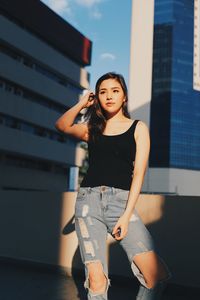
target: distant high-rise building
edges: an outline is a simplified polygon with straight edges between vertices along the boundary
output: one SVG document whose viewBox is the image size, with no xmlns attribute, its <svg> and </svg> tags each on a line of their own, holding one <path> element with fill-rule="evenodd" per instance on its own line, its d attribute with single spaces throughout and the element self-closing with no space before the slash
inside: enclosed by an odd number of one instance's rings
<svg viewBox="0 0 200 300">
<path fill-rule="evenodd" d="M 194 0 L 194 68 L 193 79 L 194 77 L 193 83 L 194 89 L 200 91 L 200 0 Z"/>
<path fill-rule="evenodd" d="M 151 140 L 151 150 L 149 162 L 149 169 L 145 189 L 150 192 L 173 193 L 187 195 L 198 195 L 200 192 L 199 180 L 200 176 L 200 92 L 193 88 L 194 52 L 195 39 L 194 28 L 194 1 L 182 0 L 171 1 L 161 0 L 155 0 L 154 21 L 153 57 L 152 64 L 153 68 L 152 77 L 152 95 L 150 100 L 146 102 L 143 108 L 138 109 L 138 112 L 147 110 L 148 122 L 150 128 Z M 200 10 L 196 11 L 198 19 Z M 196 1 L 196 5 L 199 5 L 199 1 Z"/>
<path fill-rule="evenodd" d="M 0 0 L 0 189 L 39 190 L 68 190 L 70 185 L 74 187 L 73 178 L 69 178 L 78 172 L 72 171 L 82 163 L 77 155 L 77 141 L 57 131 L 54 126 L 55 122 L 66 110 L 77 102 L 82 90 L 89 87 L 89 75 L 84 67 L 91 63 L 91 41 L 56 14 L 39 0 L 21 0 L 17 1 L 7 0 Z"/>
</svg>

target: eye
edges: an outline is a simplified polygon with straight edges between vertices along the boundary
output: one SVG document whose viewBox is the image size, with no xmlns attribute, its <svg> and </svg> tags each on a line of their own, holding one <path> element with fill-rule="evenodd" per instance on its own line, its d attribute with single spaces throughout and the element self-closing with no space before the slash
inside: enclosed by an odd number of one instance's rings
<svg viewBox="0 0 200 300">
<path fill-rule="evenodd" d="M 118 93 L 120 91 L 118 90 L 113 90 L 114 93 Z"/>
<path fill-rule="evenodd" d="M 106 93 L 104 92 L 106 91 L 102 91 L 98 93 L 101 95 Z"/>
</svg>

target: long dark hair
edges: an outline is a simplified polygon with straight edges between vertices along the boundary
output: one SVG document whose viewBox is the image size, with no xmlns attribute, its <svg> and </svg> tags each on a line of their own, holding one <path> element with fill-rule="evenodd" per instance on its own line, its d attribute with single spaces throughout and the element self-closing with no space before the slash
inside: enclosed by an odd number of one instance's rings
<svg viewBox="0 0 200 300">
<path fill-rule="evenodd" d="M 106 119 L 105 114 L 99 102 L 98 96 L 101 83 L 105 80 L 110 79 L 115 79 L 121 86 L 125 96 L 125 102 L 123 102 L 122 111 L 125 117 L 131 118 L 128 112 L 127 101 L 128 103 L 128 92 L 126 84 L 124 78 L 121 74 L 119 74 L 112 72 L 110 72 L 105 74 L 98 79 L 96 83 L 95 90 L 95 97 L 94 104 L 89 107 L 85 115 L 85 118 L 88 122 L 89 134 L 89 140 L 92 141 L 96 141 L 100 135 L 101 135 L 105 128 L 106 124 Z"/>
</svg>

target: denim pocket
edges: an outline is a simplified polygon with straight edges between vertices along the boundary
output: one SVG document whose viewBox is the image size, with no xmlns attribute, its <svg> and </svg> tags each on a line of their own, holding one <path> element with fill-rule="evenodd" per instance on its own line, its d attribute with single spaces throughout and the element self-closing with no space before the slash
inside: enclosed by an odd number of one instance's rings
<svg viewBox="0 0 200 300">
<path fill-rule="evenodd" d="M 76 199 L 76 201 L 82 201 L 86 198 L 87 194 L 87 190 L 83 188 L 80 188 L 78 191 Z"/>
<path fill-rule="evenodd" d="M 116 194 L 116 198 L 121 201 L 124 202 L 126 202 L 128 200 L 129 190 L 119 190 L 121 191 L 117 191 Z"/>
</svg>

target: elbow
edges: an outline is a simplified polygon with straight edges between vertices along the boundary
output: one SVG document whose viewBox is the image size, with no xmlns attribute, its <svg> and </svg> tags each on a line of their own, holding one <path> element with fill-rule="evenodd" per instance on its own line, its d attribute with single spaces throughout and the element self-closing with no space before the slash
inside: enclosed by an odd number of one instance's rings
<svg viewBox="0 0 200 300">
<path fill-rule="evenodd" d="M 58 131 L 59 129 L 59 125 L 57 121 L 54 125 L 54 126 Z"/>
<path fill-rule="evenodd" d="M 56 123 L 54 125 L 56 129 L 60 132 L 68 134 L 70 131 L 70 127 L 63 123 L 64 122 L 56 121 Z"/>
<path fill-rule="evenodd" d="M 62 125 L 59 121 L 56 121 L 54 125 L 57 130 L 63 132 L 64 130 L 64 129 Z"/>
</svg>

